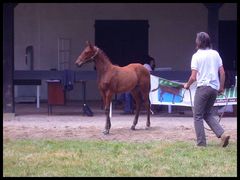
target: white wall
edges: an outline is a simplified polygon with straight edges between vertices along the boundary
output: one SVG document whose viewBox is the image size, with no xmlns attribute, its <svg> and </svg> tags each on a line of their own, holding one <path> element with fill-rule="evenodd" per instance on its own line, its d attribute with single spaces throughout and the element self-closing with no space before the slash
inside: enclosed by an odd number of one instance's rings
<svg viewBox="0 0 240 180">
<path fill-rule="evenodd" d="M 157 67 L 171 67 L 176 70 L 185 70 L 190 68 L 190 63 L 191 57 L 195 50 L 195 36 L 198 31 L 207 31 L 207 8 L 201 3 L 109 3 L 19 3 L 15 9 L 15 69 L 26 69 L 25 60 L 25 47 L 29 45 L 34 45 L 35 70 L 48 70 L 51 68 L 57 68 L 57 41 L 58 37 L 62 37 L 71 38 L 72 42 L 71 57 L 71 70 L 92 70 L 93 64 L 86 65 L 79 69 L 73 64 L 85 46 L 85 41 L 89 40 L 94 43 L 94 35 L 95 31 L 94 26 L 95 20 L 110 20 L 114 19 L 141 20 L 148 20 L 150 25 L 149 30 L 149 52 L 151 56 L 155 57 L 156 61 Z M 223 20 L 227 15 L 236 20 L 236 4 L 231 4 L 222 6 L 220 15 Z M 87 82 L 87 99 L 100 99 L 99 93 L 97 89 L 96 82 Z M 68 98 L 76 100 L 82 98 L 82 93 L 80 84 L 74 86 L 74 90 L 70 92 Z M 41 89 L 41 98 L 46 100 L 46 84 L 43 82 Z"/>
</svg>

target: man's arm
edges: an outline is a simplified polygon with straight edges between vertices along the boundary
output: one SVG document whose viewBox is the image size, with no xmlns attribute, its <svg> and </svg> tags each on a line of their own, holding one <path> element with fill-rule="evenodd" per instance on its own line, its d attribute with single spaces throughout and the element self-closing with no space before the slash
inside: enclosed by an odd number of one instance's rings
<svg viewBox="0 0 240 180">
<path fill-rule="evenodd" d="M 192 69 L 191 76 L 189 78 L 188 82 L 184 84 L 184 88 L 186 89 L 190 89 L 188 88 L 190 87 L 192 83 L 196 81 L 197 71 L 198 70 Z"/>
<path fill-rule="evenodd" d="M 225 71 L 222 65 L 219 69 L 220 79 L 220 87 L 218 92 L 221 93 L 225 92 L 224 91 L 225 77 Z"/>
</svg>

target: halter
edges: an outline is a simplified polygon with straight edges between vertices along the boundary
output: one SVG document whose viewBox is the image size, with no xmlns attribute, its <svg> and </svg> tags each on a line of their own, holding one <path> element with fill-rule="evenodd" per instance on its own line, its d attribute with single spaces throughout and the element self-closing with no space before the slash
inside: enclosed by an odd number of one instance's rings
<svg viewBox="0 0 240 180">
<path fill-rule="evenodd" d="M 97 48 L 97 49 L 93 56 L 88 59 L 89 60 L 90 60 L 94 61 L 96 56 L 97 56 L 99 52 L 99 48 Z"/>
</svg>

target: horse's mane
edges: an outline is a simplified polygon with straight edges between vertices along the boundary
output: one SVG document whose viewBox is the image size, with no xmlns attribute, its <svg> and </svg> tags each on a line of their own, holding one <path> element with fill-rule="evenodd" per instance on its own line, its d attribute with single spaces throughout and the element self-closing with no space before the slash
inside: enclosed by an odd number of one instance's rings
<svg viewBox="0 0 240 180">
<path fill-rule="evenodd" d="M 110 59 L 103 50 L 96 46 L 95 47 L 99 49 L 99 53 L 101 53 L 103 57 L 103 59 L 107 61 L 112 64 L 112 61 Z"/>
</svg>

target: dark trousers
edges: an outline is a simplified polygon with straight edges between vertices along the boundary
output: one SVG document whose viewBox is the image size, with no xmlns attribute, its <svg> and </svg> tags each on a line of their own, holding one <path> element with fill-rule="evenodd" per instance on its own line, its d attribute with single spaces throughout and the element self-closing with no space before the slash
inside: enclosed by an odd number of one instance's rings
<svg viewBox="0 0 240 180">
<path fill-rule="evenodd" d="M 224 131 L 224 130 L 219 123 L 214 117 L 214 113 L 213 106 L 217 96 L 218 91 L 209 86 L 201 86 L 196 89 L 196 91 L 194 99 L 194 114 L 193 112 L 194 120 L 194 124 L 197 140 L 197 145 L 202 146 L 206 146 L 206 138 L 204 128 L 204 124 L 203 120 L 205 120 L 205 121 L 218 138 L 220 138 Z"/>
<path fill-rule="evenodd" d="M 125 101 L 124 112 L 130 113 L 133 112 L 133 107 L 132 96 L 130 92 L 126 92 L 125 95 Z"/>
</svg>

